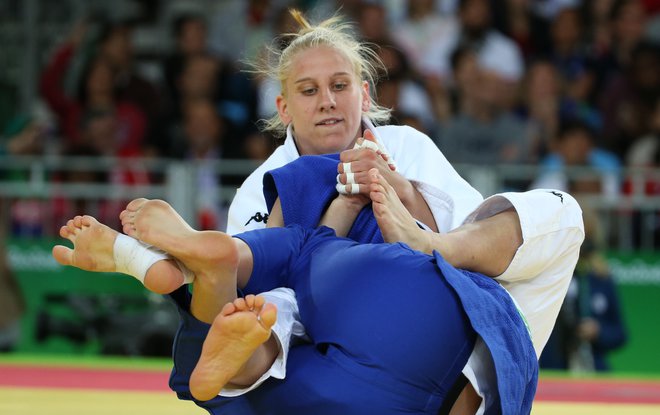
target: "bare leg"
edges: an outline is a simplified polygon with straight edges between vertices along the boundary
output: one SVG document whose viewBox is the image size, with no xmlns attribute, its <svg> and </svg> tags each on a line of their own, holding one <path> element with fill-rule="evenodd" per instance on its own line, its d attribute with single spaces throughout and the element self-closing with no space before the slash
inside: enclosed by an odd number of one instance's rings
<svg viewBox="0 0 660 415">
<path fill-rule="evenodd" d="M 224 386 L 230 383 L 234 386 L 244 386 L 254 383 L 272 364 L 278 353 L 277 345 L 270 335 L 272 327 L 276 320 L 276 307 L 272 304 L 266 304 L 263 297 L 249 295 L 244 298 L 239 298 L 225 305 L 214 321 L 204 343 L 200 358 L 190 378 L 190 391 L 196 399 L 204 401 L 214 398 Z"/>
<path fill-rule="evenodd" d="M 197 319 L 210 324 L 220 312 L 223 305 L 236 299 L 237 271 L 239 264 L 239 253 L 237 244 L 230 235 L 215 231 L 197 231 L 190 227 L 169 204 L 161 200 L 136 199 L 128 204 L 120 216 L 124 232 L 145 242 L 159 248 L 175 257 L 194 273 L 196 278 L 193 288 L 191 312 Z"/>
<path fill-rule="evenodd" d="M 502 274 L 510 264 L 518 248 L 522 243 L 522 233 L 518 215 L 514 209 L 510 209 L 479 221 L 463 225 L 448 233 L 442 234 L 424 231 L 417 226 L 412 217 L 404 208 L 393 189 L 376 169 L 370 171 L 371 188 L 370 196 L 372 200 L 374 213 L 382 233 L 386 242 L 404 242 L 413 248 L 430 254 L 435 250 L 439 252 L 447 262 L 456 267 L 482 273 L 492 277 Z"/>
<path fill-rule="evenodd" d="M 54 247 L 52 253 L 54 257 L 60 264 L 72 266 L 88 271 L 99 272 L 116 272 L 116 267 L 113 250 L 118 232 L 99 222 L 91 216 L 77 216 L 67 222 L 67 225 L 61 227 L 60 234 L 63 238 L 69 239 L 74 245 L 73 249 L 60 245 Z M 183 279 L 182 273 L 173 261 L 165 260 L 154 263 L 148 270 L 143 283 L 147 289 L 157 293 L 167 293 L 180 286 Z"/>
</svg>

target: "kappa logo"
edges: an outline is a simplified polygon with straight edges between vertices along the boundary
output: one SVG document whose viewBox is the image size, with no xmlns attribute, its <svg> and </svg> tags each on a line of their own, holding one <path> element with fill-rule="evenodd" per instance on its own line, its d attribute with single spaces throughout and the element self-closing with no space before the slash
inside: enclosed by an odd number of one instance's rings
<svg viewBox="0 0 660 415">
<path fill-rule="evenodd" d="M 253 216 L 246 222 L 244 226 L 246 226 L 251 222 L 254 220 L 256 223 L 262 222 L 266 225 L 268 220 L 269 215 L 268 213 L 264 213 L 258 212 Z"/>
<path fill-rule="evenodd" d="M 548 192 L 560 198 L 562 205 L 564 201 L 563 198 L 563 194 L 559 192 L 553 191 Z"/>
</svg>

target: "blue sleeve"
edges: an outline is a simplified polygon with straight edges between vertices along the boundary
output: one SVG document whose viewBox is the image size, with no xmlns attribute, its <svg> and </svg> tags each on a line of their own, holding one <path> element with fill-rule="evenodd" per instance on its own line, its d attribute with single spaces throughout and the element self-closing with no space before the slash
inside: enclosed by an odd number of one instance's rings
<svg viewBox="0 0 660 415">
<path fill-rule="evenodd" d="M 277 169 L 272 170 L 266 173 L 263 180 L 264 195 L 269 212 L 270 212 L 275 201 L 279 196 L 285 225 L 300 225 L 307 228 L 313 228 L 317 227 L 324 212 L 333 199 L 337 198 L 336 183 L 337 167 L 339 160 L 339 154 L 303 156 Z"/>
<path fill-rule="evenodd" d="M 249 247 L 253 255 L 253 269 L 249 282 L 242 290 L 244 294 L 258 294 L 279 287 L 295 288 L 296 279 L 299 275 L 299 269 L 309 262 L 310 251 L 329 236 L 334 236 L 334 231 L 324 227 L 317 229 L 306 229 L 300 226 L 295 225 L 282 228 L 269 228 L 250 231 L 234 236 L 244 241 Z"/>
</svg>

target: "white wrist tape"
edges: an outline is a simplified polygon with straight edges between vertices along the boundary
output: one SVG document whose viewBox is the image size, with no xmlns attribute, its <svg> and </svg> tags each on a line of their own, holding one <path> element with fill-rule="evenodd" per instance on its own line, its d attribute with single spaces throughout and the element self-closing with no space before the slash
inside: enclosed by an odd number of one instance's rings
<svg viewBox="0 0 660 415">
<path fill-rule="evenodd" d="M 113 255 L 116 267 L 116 271 L 122 273 L 130 275 L 134 277 L 144 284 L 144 279 L 149 268 L 155 263 L 161 260 L 174 259 L 162 251 L 156 248 L 146 244 L 124 234 L 118 234 L 115 241 L 113 249 Z M 191 283 L 194 279 L 194 274 L 175 258 L 176 262 L 183 274 L 184 278 L 184 283 Z"/>
</svg>

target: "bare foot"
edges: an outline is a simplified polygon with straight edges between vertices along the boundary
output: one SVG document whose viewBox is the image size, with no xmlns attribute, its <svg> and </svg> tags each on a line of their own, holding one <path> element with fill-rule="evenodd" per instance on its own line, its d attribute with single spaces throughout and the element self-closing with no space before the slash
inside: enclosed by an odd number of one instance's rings
<svg viewBox="0 0 660 415">
<path fill-rule="evenodd" d="M 132 201 L 127 205 L 125 210 L 121 212 L 120 217 L 124 233 L 148 244 L 164 249 L 158 244 L 164 244 L 171 248 L 175 245 L 181 244 L 181 239 L 195 232 L 195 230 L 165 201 L 156 199 L 150 200 L 144 198 L 140 198 Z M 172 253 L 168 250 L 165 251 Z"/>
<path fill-rule="evenodd" d="M 397 195 L 395 190 L 375 168 L 369 171 L 370 189 L 370 195 L 373 211 L 384 239 L 387 242 L 403 242 L 407 244 L 412 248 L 424 252 L 431 253 L 430 244 L 430 238 L 425 231 L 421 229 L 405 207 Z"/>
<path fill-rule="evenodd" d="M 197 276 L 208 274 L 216 267 L 234 272 L 238 258 L 232 237 L 221 232 L 209 231 L 196 231 L 166 202 L 162 200 L 150 200 L 142 198 L 131 201 L 120 215 L 124 233 L 146 243 L 161 249 L 179 260 Z"/>
<path fill-rule="evenodd" d="M 221 389 L 244 370 L 259 347 L 264 345 L 270 336 L 271 329 L 276 320 L 276 306 L 272 304 L 265 304 L 264 297 L 249 295 L 245 299 L 239 298 L 225 305 L 214 321 L 203 345 L 200 358 L 190 377 L 190 389 L 193 396 L 197 399 L 203 401 L 211 399 L 218 395 Z M 260 369 L 257 378 L 271 365 L 272 361 L 266 365 L 251 365 Z"/>
<path fill-rule="evenodd" d="M 53 256 L 59 264 L 73 266 L 84 270 L 98 272 L 114 272 L 116 268 L 113 253 L 114 243 L 118 232 L 99 222 L 91 216 L 77 216 L 67 222 L 67 225 L 61 227 L 60 234 L 63 238 L 69 239 L 74 245 L 73 249 L 60 245 L 55 246 L 52 251 Z"/>
</svg>

